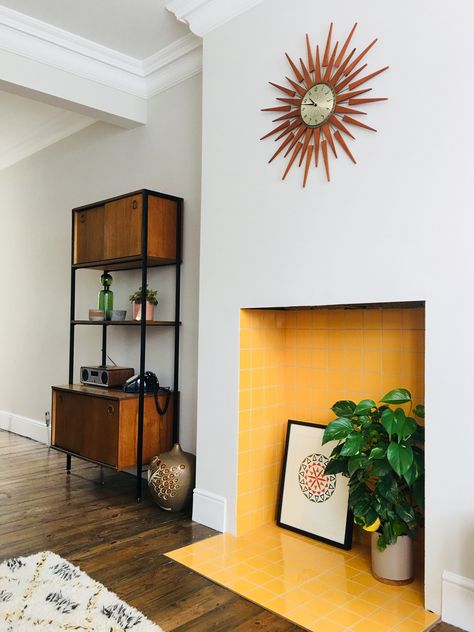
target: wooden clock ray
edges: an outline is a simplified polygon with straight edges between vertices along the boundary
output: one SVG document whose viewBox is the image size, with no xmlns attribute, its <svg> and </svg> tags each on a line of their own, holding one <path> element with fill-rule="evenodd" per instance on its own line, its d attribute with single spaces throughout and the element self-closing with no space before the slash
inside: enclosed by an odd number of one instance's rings
<svg viewBox="0 0 474 632">
<path fill-rule="evenodd" d="M 362 74 L 368 63 L 361 63 L 377 41 L 377 37 L 360 53 L 356 55 L 356 47 L 347 52 L 358 23 L 355 23 L 341 48 L 338 41 L 333 45 L 333 24 L 331 22 L 323 53 L 318 44 L 314 50 L 306 33 L 306 60 L 300 57 L 298 65 L 285 53 L 294 78 L 286 76 L 286 85 L 268 82 L 280 92 L 276 99 L 280 104 L 261 110 L 280 114 L 272 122 L 278 124 L 259 140 L 263 140 L 273 136 L 275 142 L 281 141 L 268 163 L 282 153 L 288 159 L 282 179 L 286 178 L 294 163 L 298 160 L 298 167 L 304 166 L 303 188 L 306 186 L 311 165 L 318 167 L 321 155 L 327 179 L 330 182 L 330 153 L 337 159 L 337 148 L 341 148 L 352 161 L 356 161 L 346 141 L 348 138 L 356 140 L 352 132 L 355 128 L 377 131 L 357 118 L 366 115 L 358 106 L 384 101 L 385 97 L 363 96 L 372 90 L 365 85 L 373 78 L 387 70 L 388 66 L 367 74 Z"/>
</svg>

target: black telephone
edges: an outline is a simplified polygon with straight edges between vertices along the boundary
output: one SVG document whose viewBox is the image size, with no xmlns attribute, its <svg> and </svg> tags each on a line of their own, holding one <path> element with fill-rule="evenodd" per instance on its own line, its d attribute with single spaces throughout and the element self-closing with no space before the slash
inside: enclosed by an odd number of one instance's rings
<svg viewBox="0 0 474 632">
<path fill-rule="evenodd" d="M 171 391 L 170 387 L 161 387 L 157 377 L 153 372 L 147 371 L 144 375 L 144 391 L 147 393 L 153 393 L 158 414 L 161 416 L 165 415 L 168 409 L 170 400 Z M 138 393 L 140 389 L 140 375 L 134 375 L 126 381 L 123 387 L 123 391 L 129 393 Z M 160 405 L 158 398 L 158 393 L 166 394 L 165 404 L 163 408 Z"/>
</svg>

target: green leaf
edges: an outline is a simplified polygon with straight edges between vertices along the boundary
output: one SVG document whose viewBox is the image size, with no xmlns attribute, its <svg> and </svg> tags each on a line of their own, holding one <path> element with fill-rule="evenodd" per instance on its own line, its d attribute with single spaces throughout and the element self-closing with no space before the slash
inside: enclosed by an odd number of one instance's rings
<svg viewBox="0 0 474 632">
<path fill-rule="evenodd" d="M 325 471 L 325 475 L 332 475 L 340 473 L 347 474 L 347 466 L 348 458 L 339 458 L 334 460 L 330 460 L 326 466 Z"/>
<path fill-rule="evenodd" d="M 413 496 L 418 506 L 423 513 L 424 509 L 424 475 L 418 478 L 413 484 L 412 489 Z"/>
<path fill-rule="evenodd" d="M 322 443 L 323 445 L 328 442 L 334 440 L 344 439 L 352 432 L 353 428 L 352 423 L 349 419 L 343 417 L 333 421 L 329 423 L 324 432 L 323 437 Z"/>
<path fill-rule="evenodd" d="M 364 518 L 365 524 L 370 524 L 375 521 L 377 516 L 373 508 L 372 504 L 372 500 L 369 496 L 357 502 L 352 508 L 354 515 L 358 518 Z M 373 514 L 375 515 L 374 519 L 370 522 L 367 522 L 366 516 L 369 516 Z"/>
<path fill-rule="evenodd" d="M 418 475 L 418 469 L 416 465 L 416 462 L 414 461 L 408 470 L 404 473 L 403 477 L 409 487 L 412 486 Z"/>
<path fill-rule="evenodd" d="M 394 413 L 391 409 L 387 409 L 383 411 L 381 418 L 381 422 L 389 437 L 390 438 L 394 431 L 395 420 Z"/>
<path fill-rule="evenodd" d="M 395 422 L 393 431 L 398 437 L 399 442 L 407 439 L 414 434 L 417 428 L 417 424 L 415 420 L 410 417 L 406 417 L 404 412 L 401 408 L 397 408 L 394 413 L 395 417 Z"/>
<path fill-rule="evenodd" d="M 425 409 L 423 405 L 417 405 L 414 409 L 413 411 L 416 416 L 423 419 L 425 418 Z"/>
<path fill-rule="evenodd" d="M 400 404 L 412 401 L 411 400 L 411 393 L 407 389 L 403 388 L 399 388 L 391 391 L 385 395 L 380 401 L 385 403 L 392 404 Z"/>
<path fill-rule="evenodd" d="M 391 467 L 388 461 L 385 459 L 383 460 L 379 460 L 374 463 L 371 471 L 369 475 L 376 477 L 381 477 L 387 475 L 391 471 Z"/>
<path fill-rule="evenodd" d="M 398 493 L 398 486 L 396 481 L 391 474 L 385 476 L 377 482 L 376 488 L 376 492 L 385 499 L 391 502 L 396 502 Z"/>
<path fill-rule="evenodd" d="M 365 415 L 370 412 L 372 408 L 376 408 L 376 404 L 373 400 L 367 399 L 363 400 L 361 400 L 357 405 L 353 412 L 353 415 Z"/>
<path fill-rule="evenodd" d="M 351 456 L 348 460 L 348 468 L 349 476 L 352 477 L 357 470 L 365 470 L 369 462 L 367 456 L 364 454 L 355 456 Z"/>
<path fill-rule="evenodd" d="M 408 524 L 412 523 L 416 520 L 416 516 L 414 511 L 412 507 L 406 503 L 397 503 L 395 509 L 397 514 L 402 520 Z"/>
<path fill-rule="evenodd" d="M 371 451 L 369 457 L 370 460 L 379 459 L 381 459 L 385 457 L 386 453 L 386 446 L 375 446 Z"/>
<path fill-rule="evenodd" d="M 408 471 L 412 464 L 414 459 L 413 451 L 411 447 L 406 445 L 400 445 L 394 442 L 391 442 L 388 447 L 387 452 L 387 457 L 389 462 L 393 469 L 399 476 L 403 476 L 404 473 Z"/>
<path fill-rule="evenodd" d="M 333 405 L 331 409 L 337 417 L 350 417 L 353 413 L 356 406 L 355 402 L 348 400 L 340 400 Z"/>
<path fill-rule="evenodd" d="M 346 439 L 343 447 L 341 451 L 341 456 L 352 456 L 358 454 L 363 447 L 365 443 L 364 437 L 361 433 L 357 432 L 353 432 L 348 435 Z"/>
</svg>

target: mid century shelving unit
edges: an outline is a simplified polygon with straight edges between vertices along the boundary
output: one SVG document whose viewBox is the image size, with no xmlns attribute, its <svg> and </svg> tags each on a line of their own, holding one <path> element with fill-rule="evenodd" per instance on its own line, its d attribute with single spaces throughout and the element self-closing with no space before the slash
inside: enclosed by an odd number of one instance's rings
<svg viewBox="0 0 474 632">
<path fill-rule="evenodd" d="M 182 260 L 182 227 L 183 199 L 173 196 L 145 189 L 72 209 L 72 248 L 70 316 L 69 385 L 52 387 L 52 447 L 66 454 L 66 470 L 71 471 L 71 457 L 75 456 L 101 465 L 121 470 L 136 466 L 137 485 L 136 492 L 138 501 L 142 495 L 142 471 L 153 455 L 168 450 L 178 439 L 179 411 L 180 272 Z M 141 320 L 111 321 L 93 321 L 76 319 L 76 272 L 81 269 L 97 269 L 105 272 L 121 270 L 141 269 L 141 285 L 146 288 L 149 267 L 175 266 L 175 292 L 174 321 L 146 321 L 146 296 L 142 298 Z M 140 358 L 139 362 L 140 388 L 138 394 L 126 393 L 119 389 L 97 387 L 74 384 L 75 330 L 77 326 L 102 327 L 101 366 L 107 365 L 107 331 L 110 326 L 140 328 Z M 147 329 L 156 327 L 172 328 L 174 335 L 174 362 L 172 395 L 167 413 L 162 417 L 157 414 L 153 395 L 145 392 L 143 379 L 146 369 L 146 347 Z M 166 397 L 160 393 L 159 399 L 162 408 Z"/>
</svg>

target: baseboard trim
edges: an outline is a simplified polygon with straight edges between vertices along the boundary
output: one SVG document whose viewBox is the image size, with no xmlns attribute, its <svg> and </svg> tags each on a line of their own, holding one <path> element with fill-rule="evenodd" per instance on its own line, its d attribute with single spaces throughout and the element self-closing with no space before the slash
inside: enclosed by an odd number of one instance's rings
<svg viewBox="0 0 474 632">
<path fill-rule="evenodd" d="M 43 422 L 4 411 L 0 411 L 0 429 L 8 431 L 34 440 L 49 445 L 49 429 Z"/>
<path fill-rule="evenodd" d="M 226 498 L 205 490 L 195 488 L 193 494 L 193 520 L 199 523 L 207 526 L 221 532 L 225 532 L 226 528 Z"/>
<path fill-rule="evenodd" d="M 458 627 L 468 632 L 474 632 L 474 582 L 471 578 L 464 577 L 448 571 L 443 571 L 442 608 L 442 620 L 447 623 Z"/>
</svg>

